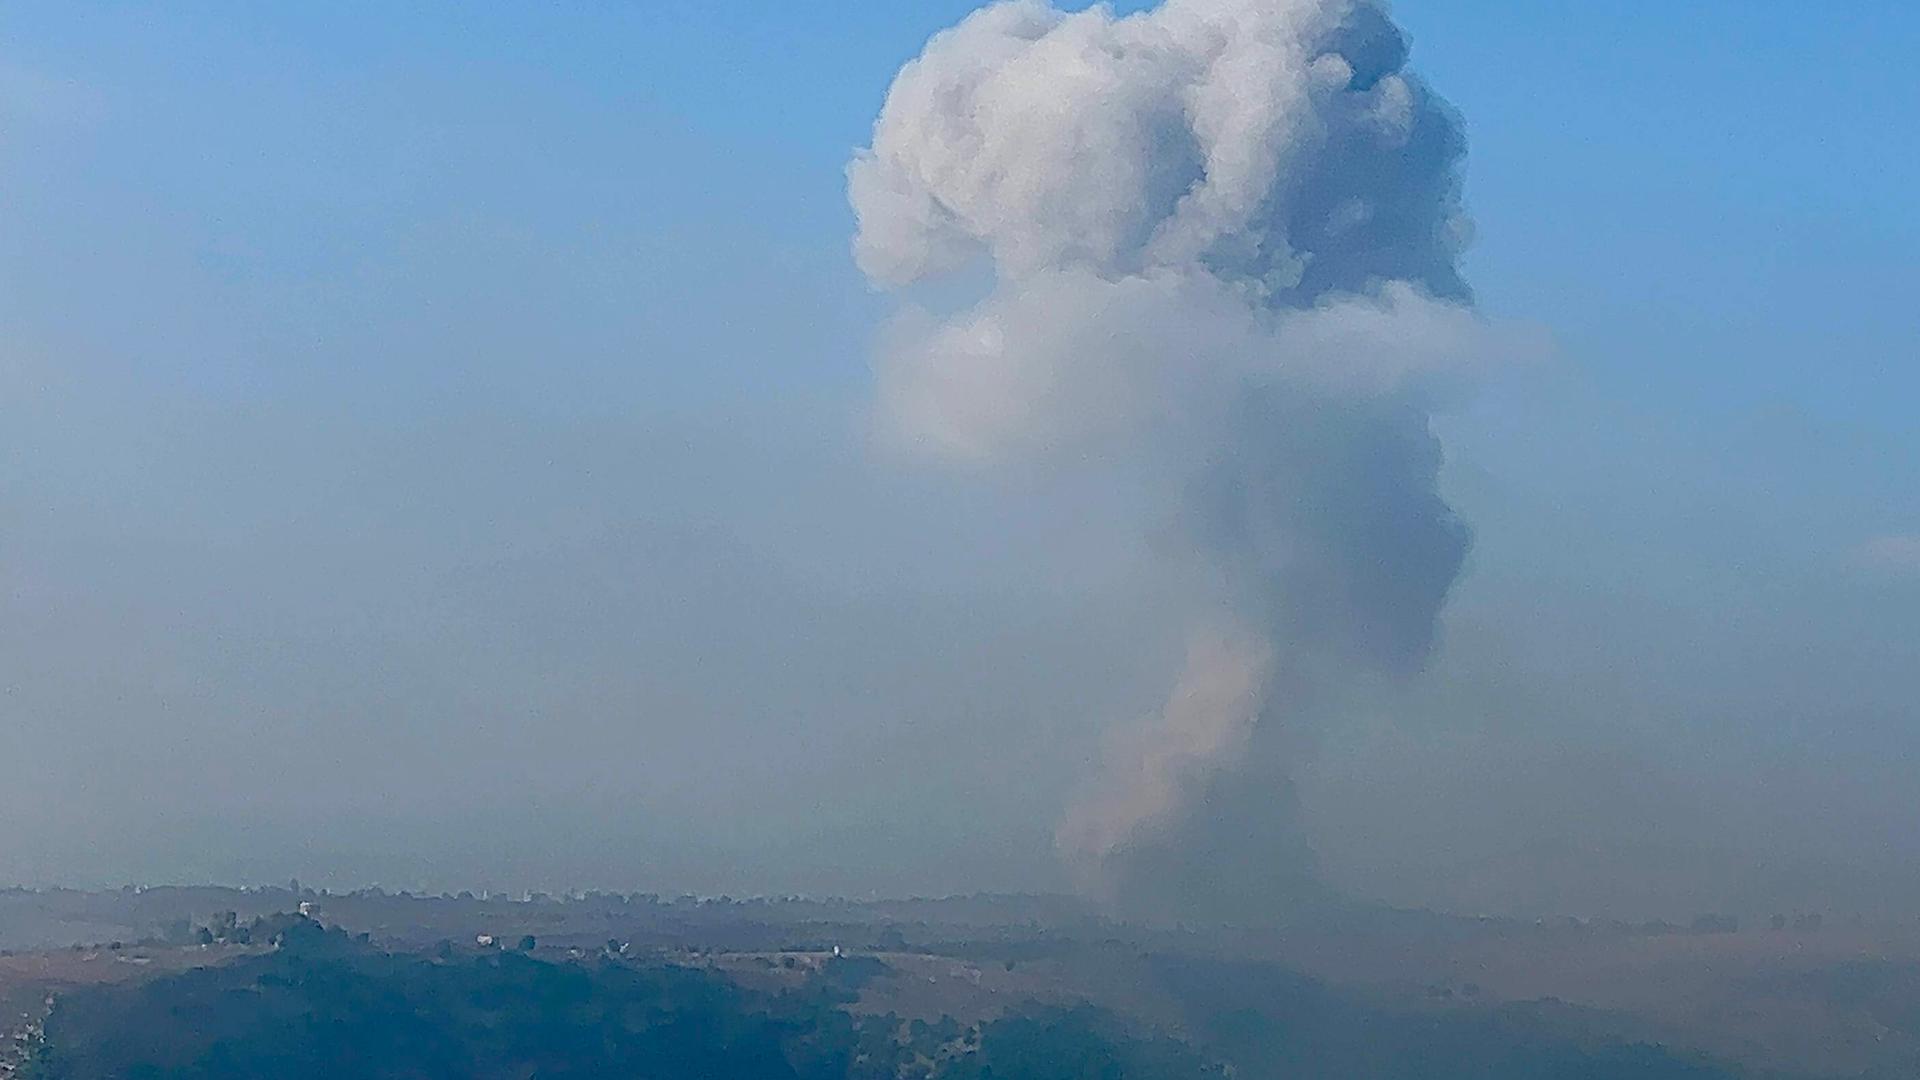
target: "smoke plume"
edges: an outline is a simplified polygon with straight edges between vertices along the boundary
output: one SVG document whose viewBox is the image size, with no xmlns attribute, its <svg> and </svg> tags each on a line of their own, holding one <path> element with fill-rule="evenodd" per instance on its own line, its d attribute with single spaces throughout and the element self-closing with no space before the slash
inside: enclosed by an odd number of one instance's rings
<svg viewBox="0 0 1920 1080">
<path fill-rule="evenodd" d="M 935 456 L 985 467 L 1016 460 L 1090 462 L 1177 482 L 1165 501 L 1191 585 L 1189 662 L 1158 715 L 1115 731 L 1105 767 L 1057 830 L 1061 849 L 1092 888 L 1146 912 L 1254 917 L 1312 891 L 1311 854 L 1297 829 L 1289 778 L 1298 725 L 1354 678 L 1417 671 L 1432 648 L 1437 618 L 1468 550 L 1469 534 L 1436 490 L 1442 452 L 1428 424 L 1435 395 L 1504 347 L 1473 312 L 1456 263 L 1470 232 L 1458 195 L 1464 140 L 1456 116 L 1405 69 L 1407 40 L 1370 0 L 1173 0 L 1124 18 L 1103 7 L 1068 14 L 1037 0 L 1007 0 L 934 37 L 893 83 L 873 136 L 848 169 L 859 265 L 876 284 L 893 288 L 986 265 L 994 283 L 983 300 L 959 312 L 902 314 L 876 360 L 882 424 L 895 441 Z"/>
</svg>

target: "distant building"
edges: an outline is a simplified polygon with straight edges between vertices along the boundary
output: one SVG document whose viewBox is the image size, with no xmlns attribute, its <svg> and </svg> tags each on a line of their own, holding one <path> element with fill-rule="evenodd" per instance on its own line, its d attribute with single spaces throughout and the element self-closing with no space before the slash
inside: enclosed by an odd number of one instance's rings
<svg viewBox="0 0 1920 1080">
<path fill-rule="evenodd" d="M 495 946 L 496 940 L 494 936 L 489 934 L 481 934 L 476 937 L 476 944 L 482 948 L 491 948 Z"/>
</svg>

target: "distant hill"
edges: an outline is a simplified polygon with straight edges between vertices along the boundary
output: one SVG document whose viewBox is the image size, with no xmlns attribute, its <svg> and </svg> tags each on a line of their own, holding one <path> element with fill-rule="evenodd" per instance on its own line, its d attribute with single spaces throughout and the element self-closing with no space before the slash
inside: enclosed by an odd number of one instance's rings
<svg viewBox="0 0 1920 1080">
<path fill-rule="evenodd" d="M 1184 1038 L 1146 1028 L 1091 1005 L 1042 1005 L 1011 1000 L 999 1016 L 970 1023 L 846 1009 L 867 984 L 894 976 L 884 958 L 834 955 L 790 968 L 764 957 L 769 968 L 795 977 L 778 988 L 750 988 L 716 968 L 621 959 L 613 948 L 559 962 L 512 950 L 444 946 L 426 953 L 388 953 L 297 918 L 274 935 L 280 946 L 226 963 L 138 982 L 73 989 L 57 999 L 29 1072 L 40 1080 L 303 1078 L 489 1078 L 643 1076 L 663 1080 L 901 1080 L 1207 1080 L 1232 1076 L 1340 1080 L 1732 1080 L 1732 1070 L 1649 1046 L 1573 1039 L 1522 1013 L 1466 1017 L 1381 1009 L 1272 968 L 1220 968 L 1200 959 L 1164 960 L 1163 977 L 1190 1005 Z"/>
</svg>

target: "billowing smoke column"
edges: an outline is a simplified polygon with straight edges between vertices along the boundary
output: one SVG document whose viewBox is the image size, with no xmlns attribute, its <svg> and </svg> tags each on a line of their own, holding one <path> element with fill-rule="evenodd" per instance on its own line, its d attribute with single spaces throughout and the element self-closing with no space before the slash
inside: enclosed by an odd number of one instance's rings
<svg viewBox="0 0 1920 1080">
<path fill-rule="evenodd" d="M 992 268 L 991 293 L 959 314 L 902 316 L 877 360 L 882 423 L 897 440 L 937 455 L 985 466 L 1015 458 L 1087 461 L 1180 481 L 1167 503 L 1192 571 L 1191 654 L 1174 692 L 1151 721 L 1115 732 L 1106 769 L 1058 828 L 1059 845 L 1092 886 L 1141 912 L 1251 918 L 1312 895 L 1311 859 L 1291 807 L 1289 727 L 1356 676 L 1417 670 L 1468 546 L 1468 533 L 1435 490 L 1442 455 L 1428 424 L 1433 391 L 1493 348 L 1456 267 L 1469 230 L 1458 197 L 1463 138 L 1453 113 L 1404 70 L 1407 42 L 1378 4 L 1362 0 L 1174 0 L 1124 18 L 1103 7 L 1067 14 L 1036 0 L 1013 0 L 985 8 L 936 38 L 896 78 L 868 149 L 848 167 L 860 267 L 888 288 L 979 266 Z"/>
</svg>

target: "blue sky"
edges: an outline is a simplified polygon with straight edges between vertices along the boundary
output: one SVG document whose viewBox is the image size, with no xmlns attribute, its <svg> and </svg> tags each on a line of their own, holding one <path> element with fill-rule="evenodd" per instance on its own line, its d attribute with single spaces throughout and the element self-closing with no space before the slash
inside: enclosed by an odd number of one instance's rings
<svg viewBox="0 0 1920 1080">
<path fill-rule="evenodd" d="M 401 15 L 354 4 L 243 13 L 222 5 L 180 5 L 162 15 L 121 6 L 14 5 L 4 27 L 24 149 L 50 139 L 85 157 L 47 162 L 38 174 L 94 184 L 89 217 L 146 216 L 148 229 L 178 228 L 237 273 L 312 281 L 433 216 L 505 217 L 540 237 L 619 227 L 676 255 L 675 287 L 695 302 L 725 288 L 701 274 L 734 275 L 737 246 L 795 261 L 795 287 L 849 272 L 839 255 L 850 227 L 839 174 L 849 149 L 862 143 L 893 68 L 967 4 L 896 5 L 883 12 L 760 4 L 645 3 L 533 14 L 510 5 L 421 6 Z M 1912 323 L 1892 300 L 1911 286 L 1914 150 L 1903 134 L 1920 93 L 1905 73 L 1920 21 L 1898 5 L 1698 4 L 1663 11 L 1570 5 L 1400 4 L 1420 69 L 1467 115 L 1473 139 L 1469 186 L 1481 233 L 1470 269 L 1488 307 L 1551 323 L 1609 390 L 1652 384 L 1671 407 L 1727 411 L 1780 403 L 1895 432 L 1905 425 L 1893 391 L 1913 388 L 1899 347 Z M 722 250 L 693 253 L 690 233 L 712 235 Z"/>
<path fill-rule="evenodd" d="M 1137 551 L 1102 531 L 1103 496 L 1081 505 L 1035 485 L 992 490 L 871 460 L 858 432 L 871 395 L 870 344 L 888 308 L 851 266 L 843 171 L 900 63 L 971 6 L 659 2 L 567 6 L 13 3 L 0 12 L 0 633 L 9 714 L 0 723 L 0 801 L 43 840 L 0 853 L 0 880 L 174 876 L 578 880 L 580 884 L 903 891 L 1052 885 L 1046 823 L 1132 669 L 1165 656 L 1163 634 L 1114 630 L 1153 603 L 1119 585 Z M 1557 352 L 1444 417 L 1451 491 L 1478 535 L 1433 683 L 1402 709 L 1438 720 L 1367 728 L 1328 750 L 1317 784 L 1328 834 L 1388 854 L 1348 869 L 1363 886 L 1418 899 L 1464 889 L 1415 866 L 1432 842 L 1416 822 L 1492 823 L 1508 809 L 1470 767 L 1384 811 L 1374 793 L 1431 759 L 1526 771 L 1602 750 L 1623 765 L 1590 798 L 1652 801 L 1689 824 L 1660 842 L 1740 851 L 1781 774 L 1859 845 L 1801 837 L 1804 857 L 1875 858 L 1913 794 L 1887 763 L 1911 761 L 1920 570 L 1920 455 L 1919 200 L 1920 14 L 1898 3 L 1491 4 L 1402 0 L 1417 69 L 1465 115 L 1471 144 L 1466 191 L 1479 231 L 1466 271 L 1488 313 L 1550 331 Z M 1588 836 L 1576 808 L 1541 825 L 1557 841 L 1627 850 L 1660 830 L 1646 823 Z M 293 856 L 256 833 L 209 845 L 185 839 L 246 816 L 299 839 Z M 469 817 L 494 823 L 503 870 L 457 845 Z M 979 748 L 984 730 L 1033 740 L 1017 769 Z M 1490 863 L 1544 839 L 1487 829 Z M 869 647 L 891 673 L 856 670 L 844 655 Z M 303 826 L 313 799 L 353 806 Z M 589 837 L 557 856 L 543 829 Z"/>
</svg>

